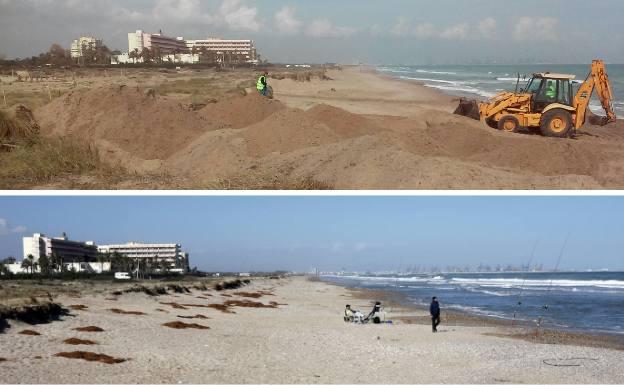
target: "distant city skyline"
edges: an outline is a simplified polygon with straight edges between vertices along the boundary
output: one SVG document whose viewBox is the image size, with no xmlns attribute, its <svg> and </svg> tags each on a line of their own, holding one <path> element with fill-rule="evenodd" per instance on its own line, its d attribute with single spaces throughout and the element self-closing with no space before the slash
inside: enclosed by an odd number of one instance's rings
<svg viewBox="0 0 624 385">
<path fill-rule="evenodd" d="M 563 252 L 559 270 L 624 269 L 624 237 L 620 236 L 624 225 L 624 198 L 614 197 L 0 197 L 0 258 L 22 255 L 21 238 L 37 231 L 55 237 L 65 232 L 74 240 L 91 240 L 102 244 L 132 241 L 147 242 L 178 242 L 191 254 L 192 265 L 206 271 L 268 271 L 279 270 L 308 271 L 314 267 L 324 271 L 402 271 L 411 267 L 501 265 L 527 265 L 535 248 L 532 264 L 542 264 L 545 270 L 553 270 L 567 235 L 570 239 Z"/>
<path fill-rule="evenodd" d="M 162 30 L 165 34 L 190 38 L 205 38 L 209 36 L 255 39 L 260 54 L 274 62 L 324 62 L 385 64 L 547 63 L 587 63 L 598 57 L 610 63 L 624 63 L 624 31 L 619 26 L 624 3 L 616 0 L 564 0 L 509 2 L 490 0 L 461 1 L 389 0 L 382 3 L 374 0 L 353 0 L 304 2 L 291 0 L 141 0 L 132 1 L 106 0 L 95 2 L 68 0 L 47 1 L 37 0 L 0 0 L 0 55 L 11 57 L 28 57 L 46 51 L 52 43 L 59 43 L 68 48 L 71 42 L 80 36 L 96 36 L 112 49 L 127 50 L 127 33 L 140 29 L 151 32 Z"/>
</svg>

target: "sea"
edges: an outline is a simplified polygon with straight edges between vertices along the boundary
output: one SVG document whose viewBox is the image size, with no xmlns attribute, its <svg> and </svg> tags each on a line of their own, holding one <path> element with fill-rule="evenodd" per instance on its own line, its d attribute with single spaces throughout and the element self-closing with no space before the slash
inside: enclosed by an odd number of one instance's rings
<svg viewBox="0 0 624 385">
<path fill-rule="evenodd" d="M 534 73 L 545 72 L 571 74 L 577 75 L 575 82 L 577 86 L 585 80 L 590 70 L 590 65 L 560 65 L 540 64 L 538 65 L 476 65 L 432 66 L 380 66 L 376 69 L 381 73 L 405 80 L 417 81 L 428 87 L 436 89 L 451 95 L 483 100 L 491 97 L 503 91 L 514 91 L 520 75 L 519 89 L 524 87 Z M 624 64 L 607 64 L 607 70 L 611 83 L 614 96 L 614 108 L 618 116 L 624 116 Z M 590 104 L 590 109 L 599 114 L 604 115 L 600 102 L 594 95 Z"/>
<path fill-rule="evenodd" d="M 450 309 L 474 315 L 511 320 L 516 320 L 520 323 L 555 329 L 562 329 L 595 333 L 624 334 L 624 272 L 557 272 L 553 273 L 473 273 L 390 275 L 324 275 L 321 279 L 348 287 L 352 287 L 391 291 L 401 293 L 410 304 L 428 306 L 433 296 L 438 296 L 442 309 Z"/>
</svg>

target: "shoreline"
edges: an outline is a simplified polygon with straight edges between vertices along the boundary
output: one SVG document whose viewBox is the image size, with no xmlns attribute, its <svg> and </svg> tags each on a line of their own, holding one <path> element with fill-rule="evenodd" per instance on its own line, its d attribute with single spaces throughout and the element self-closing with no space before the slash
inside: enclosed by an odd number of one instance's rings
<svg viewBox="0 0 624 385">
<path fill-rule="evenodd" d="M 54 322 L 31 324 L 10 320 L 11 327 L 0 334 L 0 371 L 14 383 L 324 383 L 332 384 L 375 383 L 620 383 L 624 351 L 608 349 L 602 343 L 592 347 L 567 345 L 557 341 L 536 344 L 532 341 L 511 339 L 501 334 L 502 328 L 488 325 L 452 326 L 448 320 L 440 326 L 440 333 L 432 333 L 429 325 L 401 321 L 402 317 L 424 317 L 427 312 L 402 305 L 399 297 L 384 297 L 388 318 L 396 322 L 379 325 L 344 323 L 343 308 L 348 303 L 367 311 L 384 293 L 369 291 L 356 291 L 303 276 L 294 276 L 278 280 L 256 279 L 240 289 L 218 291 L 215 286 L 205 287 L 209 281 L 186 282 L 187 290 L 171 290 L 151 295 L 145 290 L 125 289 L 120 296 L 112 292 L 122 290 L 118 285 L 101 286 L 94 290 L 85 285 L 78 295 L 63 289 L 55 301 L 72 312 Z M 574 357 L 591 357 L 590 361 Z M 556 366 L 572 367 L 564 370 Z"/>
<path fill-rule="evenodd" d="M 473 327 L 492 327 L 500 329 L 494 335 L 506 338 L 517 339 L 535 343 L 558 344 L 585 347 L 601 347 L 616 350 L 624 350 L 624 335 L 615 333 L 574 329 L 562 329 L 550 327 L 537 328 L 528 321 L 515 321 L 511 319 L 491 317 L 454 309 L 442 309 L 442 322 L 440 327 L 452 327 L 456 326 Z M 351 292 L 354 297 L 360 299 L 375 298 L 393 309 L 397 308 L 408 314 L 418 313 L 418 315 L 410 315 L 395 317 L 398 321 L 410 324 L 430 325 L 430 317 L 426 306 L 410 303 L 405 294 L 389 290 L 380 290 L 347 286 L 337 283 L 320 280 L 324 283 L 341 287 Z"/>
<path fill-rule="evenodd" d="M 458 101 L 461 99 L 475 100 L 479 102 L 485 102 L 496 96 L 497 92 L 505 92 L 503 91 L 491 92 L 486 90 L 478 89 L 478 91 L 492 93 L 492 96 L 486 96 L 477 92 L 458 91 L 454 94 L 451 90 L 446 91 L 433 87 L 427 86 L 425 81 L 421 80 L 405 78 L 381 72 L 378 67 L 372 66 L 367 66 L 371 72 L 383 79 L 389 80 L 393 80 L 411 84 L 415 84 L 426 89 L 437 93 L 444 97 L 450 98 L 453 102 Z M 624 120 L 624 111 L 620 111 L 615 108 L 615 112 L 618 117 L 617 122 Z M 597 114 L 593 111 L 588 104 L 588 110 L 590 114 L 594 114 L 601 117 L 600 113 L 605 113 L 599 106 L 593 106 L 601 112 Z M 586 127 L 592 124 L 586 123 L 585 126 Z M 504 91 L 513 91 L 507 89 Z M 619 100 L 614 100 L 615 102 L 619 102 Z"/>
</svg>

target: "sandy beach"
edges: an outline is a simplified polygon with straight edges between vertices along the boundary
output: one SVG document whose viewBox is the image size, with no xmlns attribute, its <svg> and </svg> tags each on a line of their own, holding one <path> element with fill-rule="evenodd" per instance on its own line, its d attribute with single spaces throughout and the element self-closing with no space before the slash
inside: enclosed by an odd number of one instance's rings
<svg viewBox="0 0 624 385">
<path fill-rule="evenodd" d="M 462 326 L 443 323 L 438 334 L 431 333 L 430 326 L 403 321 L 407 318 L 427 316 L 423 311 L 387 303 L 385 310 L 392 324 L 362 325 L 343 323 L 342 311 L 346 303 L 367 311 L 376 298 L 374 292 L 354 291 L 302 277 L 293 277 L 278 280 L 254 280 L 251 285 L 231 291 L 194 290 L 190 293 L 171 293 L 159 296 L 149 296 L 144 293 L 126 293 L 116 296 L 104 290 L 79 296 L 62 295 L 54 300 L 70 310 L 70 314 L 50 324 L 29 325 L 9 319 L 10 328 L 0 335 L 0 370 L 2 382 L 9 383 L 518 383 L 621 383 L 624 351 L 615 349 L 537 343 L 493 335 L 509 332 L 495 325 Z M 109 364 L 62 357 L 56 354 L 76 351 L 103 354 L 123 362 Z M 83 332 L 75 329 L 96 326 L 101 332 Z M 240 307 L 247 300 L 266 307 Z M 208 305 L 225 303 L 235 301 L 220 310 Z M 165 326 L 180 326 L 179 321 L 195 328 L 178 329 Z M 65 342 L 84 343 L 89 341 L 94 345 L 70 345 Z M 29 329 L 41 335 L 19 334 Z"/>
<path fill-rule="evenodd" d="M 502 133 L 479 122 L 451 114 L 457 105 L 457 99 L 413 81 L 398 80 L 376 73 L 368 67 L 346 67 L 303 72 L 289 72 L 285 69 L 274 68 L 270 82 L 275 92 L 275 100 L 263 99 L 251 86 L 256 75 L 253 71 L 216 72 L 211 70 L 186 70 L 168 73 L 137 70 L 123 76 L 85 77 L 75 89 L 68 86 L 49 102 L 40 100 L 33 116 L 46 140 L 78 141 L 87 146 L 86 152 L 95 151 L 100 161 L 119 169 L 102 169 L 95 160 L 68 159 L 77 165 L 55 178 L 53 170 L 27 178 L 21 170 L 40 166 L 15 164 L 7 160 L 3 170 L 5 188 L 64 189 L 347 189 L 480 189 L 619 189 L 624 187 L 621 170 L 624 166 L 624 133 L 621 122 L 605 127 L 586 126 L 575 139 L 561 140 L 534 135 Z M 37 87 L 19 84 L 14 87 Z"/>
</svg>

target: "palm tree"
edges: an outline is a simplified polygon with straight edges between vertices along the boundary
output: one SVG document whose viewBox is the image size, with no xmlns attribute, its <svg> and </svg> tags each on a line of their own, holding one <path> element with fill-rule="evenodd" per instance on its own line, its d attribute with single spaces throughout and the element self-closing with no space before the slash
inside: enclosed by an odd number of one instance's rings
<svg viewBox="0 0 624 385">
<path fill-rule="evenodd" d="M 0 276 L 7 276 L 11 275 L 11 271 L 9 269 L 4 263 L 0 263 Z"/>
<path fill-rule="evenodd" d="M 32 273 L 32 272 L 34 261 L 34 256 L 30 254 L 22 261 L 21 268 L 24 269 L 28 274 L 28 270 L 31 270 L 31 275 Z"/>
<path fill-rule="evenodd" d="M 96 260 L 100 263 L 101 267 L 100 273 L 103 273 L 104 271 L 104 263 L 108 261 L 108 255 L 103 253 L 98 253 L 96 256 Z"/>
<path fill-rule="evenodd" d="M 51 275 L 50 274 L 50 266 L 51 266 L 50 262 L 50 258 L 48 258 L 46 254 L 42 255 L 41 255 L 38 262 L 41 269 L 41 273 L 47 276 Z"/>
</svg>

